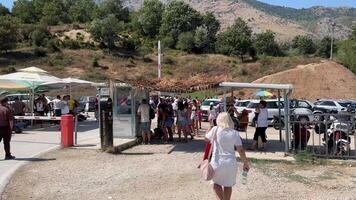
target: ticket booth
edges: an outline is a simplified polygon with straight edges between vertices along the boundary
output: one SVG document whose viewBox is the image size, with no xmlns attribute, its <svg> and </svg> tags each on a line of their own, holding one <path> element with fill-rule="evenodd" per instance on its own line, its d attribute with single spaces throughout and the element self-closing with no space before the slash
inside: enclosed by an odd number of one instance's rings
<svg viewBox="0 0 356 200">
<path fill-rule="evenodd" d="M 141 135 L 139 128 L 139 119 L 137 116 L 137 110 L 140 104 L 144 98 L 148 100 L 149 98 L 149 92 L 145 90 L 138 89 L 126 83 L 113 83 L 110 88 L 111 96 L 113 100 L 113 134 L 114 138 L 133 138 Z"/>
</svg>

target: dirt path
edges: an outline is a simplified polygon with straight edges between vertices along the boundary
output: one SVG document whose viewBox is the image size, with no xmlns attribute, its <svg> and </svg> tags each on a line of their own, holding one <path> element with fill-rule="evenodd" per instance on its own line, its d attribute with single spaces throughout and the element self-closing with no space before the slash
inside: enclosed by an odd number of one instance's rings
<svg viewBox="0 0 356 200">
<path fill-rule="evenodd" d="M 202 151 L 204 144 L 201 138 L 186 144 L 166 145 L 141 145 L 125 151 L 122 155 L 113 155 L 90 150 L 79 150 L 69 149 L 50 152 L 42 157 L 49 159 L 55 158 L 55 160 L 43 162 L 34 162 L 20 169 L 13 178 L 2 196 L 4 200 L 40 199 L 47 200 L 59 199 L 64 200 L 71 199 L 104 200 L 109 199 L 132 200 L 153 199 L 184 199 L 188 200 L 215 199 L 208 183 L 201 180 L 197 167 L 202 157 Z M 237 179 L 238 183 L 233 189 L 233 199 L 318 199 L 322 200 L 329 199 L 356 199 L 356 167 L 329 165 L 325 166 L 319 165 L 302 165 L 261 161 L 253 161 L 251 171 L 248 178 L 247 186 L 241 185 L 239 175 Z"/>
</svg>

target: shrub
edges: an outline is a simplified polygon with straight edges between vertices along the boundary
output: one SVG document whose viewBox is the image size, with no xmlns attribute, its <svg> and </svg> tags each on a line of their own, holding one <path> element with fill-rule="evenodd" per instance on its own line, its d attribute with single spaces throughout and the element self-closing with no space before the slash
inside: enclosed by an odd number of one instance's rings
<svg viewBox="0 0 356 200">
<path fill-rule="evenodd" d="M 95 57 L 93 57 L 92 60 L 92 67 L 100 67 L 99 62 L 98 64 L 99 58 Z"/>
<path fill-rule="evenodd" d="M 107 79 L 108 78 L 107 75 L 98 70 L 94 70 L 92 69 L 88 71 L 80 77 L 81 79 L 91 81 L 95 80 L 102 81 Z"/>
<path fill-rule="evenodd" d="M 30 34 L 31 40 L 33 45 L 38 46 L 44 46 L 48 43 L 47 42 L 51 36 L 46 27 L 42 26 L 44 27 L 38 27 Z"/>
<path fill-rule="evenodd" d="M 148 56 L 144 56 L 143 58 L 143 62 L 148 63 L 150 63 L 154 61 Z"/>
<path fill-rule="evenodd" d="M 73 58 L 64 56 L 63 54 L 59 53 L 60 54 L 56 54 L 53 58 L 53 59 L 50 60 L 48 64 L 51 66 L 67 66 L 72 64 L 73 62 Z"/>
<path fill-rule="evenodd" d="M 248 71 L 244 68 L 241 68 L 239 74 L 243 76 L 244 76 L 248 75 Z"/>
<path fill-rule="evenodd" d="M 15 67 L 11 66 L 4 68 L 1 69 L 1 73 L 3 74 L 7 74 L 16 72 L 16 71 Z"/>
<path fill-rule="evenodd" d="M 262 56 L 260 59 L 260 63 L 263 64 L 261 65 L 265 67 L 268 66 L 272 63 L 272 61 L 271 57 L 267 56 Z"/>
<path fill-rule="evenodd" d="M 167 36 L 163 38 L 162 41 L 162 47 L 165 48 L 174 48 L 175 44 L 175 42 L 173 38 L 174 37 L 168 36 Z"/>
<path fill-rule="evenodd" d="M 171 65 L 175 64 L 175 61 L 173 57 L 169 56 L 165 56 L 164 58 L 163 56 L 163 62 L 161 63 Z"/>
<path fill-rule="evenodd" d="M 79 42 L 74 40 L 69 39 L 65 39 L 62 41 L 62 45 L 64 48 L 75 49 L 80 49 L 80 47 L 81 47 Z"/>
<path fill-rule="evenodd" d="M 41 47 L 35 47 L 34 50 L 34 54 L 39 57 L 45 57 L 47 54 L 47 52 L 45 48 Z"/>
<path fill-rule="evenodd" d="M 194 35 L 190 32 L 184 32 L 179 35 L 178 40 L 176 47 L 176 48 L 189 53 L 193 51 L 194 47 Z"/>
<path fill-rule="evenodd" d="M 58 47 L 59 45 L 57 40 L 53 39 L 49 40 L 48 40 L 46 45 L 47 51 L 51 53 L 58 52 L 60 51 L 60 48 Z"/>
</svg>

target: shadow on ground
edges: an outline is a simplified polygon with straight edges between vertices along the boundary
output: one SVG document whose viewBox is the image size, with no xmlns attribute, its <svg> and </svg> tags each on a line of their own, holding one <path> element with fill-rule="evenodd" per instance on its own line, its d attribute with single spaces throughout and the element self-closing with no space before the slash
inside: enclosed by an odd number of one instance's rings
<svg viewBox="0 0 356 200">
<path fill-rule="evenodd" d="M 52 161 L 57 160 L 54 158 L 16 158 L 14 160 L 18 161 L 22 161 L 37 162 Z M 0 161 L 4 161 L 6 160 L 2 160 Z"/>
</svg>

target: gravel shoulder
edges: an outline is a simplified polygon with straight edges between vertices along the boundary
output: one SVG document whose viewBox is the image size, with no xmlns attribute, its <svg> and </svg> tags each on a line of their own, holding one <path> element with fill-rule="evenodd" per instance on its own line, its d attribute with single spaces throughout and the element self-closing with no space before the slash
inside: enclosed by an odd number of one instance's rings
<svg viewBox="0 0 356 200">
<path fill-rule="evenodd" d="M 214 199 L 211 187 L 208 182 L 202 181 L 200 177 L 200 172 L 197 167 L 202 157 L 202 151 L 204 144 L 202 137 L 184 144 L 168 144 L 140 145 L 127 150 L 119 155 L 108 154 L 93 150 L 63 149 L 50 152 L 41 157 L 48 161 L 33 162 L 21 168 L 14 176 L 2 195 L 2 199 L 11 200 L 34 199 L 45 200 L 49 199 L 56 200 L 85 199 L 89 200 L 114 199 L 126 200 L 159 199 Z M 247 185 L 241 185 L 239 175 L 237 179 L 237 184 L 233 189 L 232 199 L 336 199 L 356 199 L 356 167 L 347 165 L 302 165 L 283 162 L 257 161 L 252 161 Z"/>
</svg>

